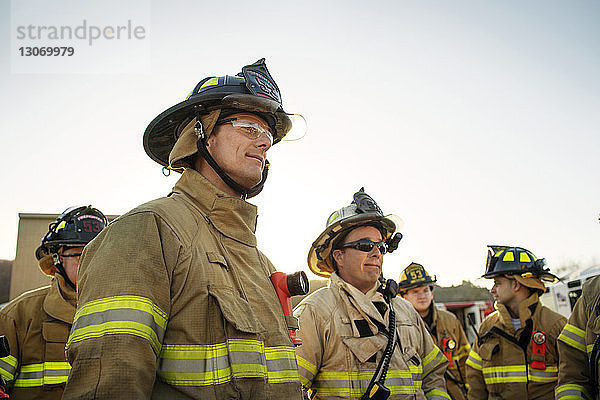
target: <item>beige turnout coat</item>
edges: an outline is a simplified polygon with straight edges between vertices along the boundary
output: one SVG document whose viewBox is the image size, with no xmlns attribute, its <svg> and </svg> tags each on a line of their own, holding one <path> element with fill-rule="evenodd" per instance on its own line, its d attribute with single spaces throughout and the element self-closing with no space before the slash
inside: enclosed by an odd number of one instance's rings
<svg viewBox="0 0 600 400">
<path fill-rule="evenodd" d="M 220 191 L 194 170 L 187 168 L 169 196 L 142 205 L 115 220 L 87 246 L 82 257 L 79 275 L 79 305 L 67 347 L 67 356 L 73 367 L 65 392 L 65 399 L 97 398 L 102 399 L 302 399 L 301 388 L 293 346 L 289 336 L 287 323 L 269 276 L 276 269 L 256 247 L 255 231 L 257 216 L 256 207 L 239 198 L 229 196 Z"/>
<path fill-rule="evenodd" d="M 553 398 L 558 374 L 558 364 L 557 339 L 566 322 L 566 318 L 539 303 L 538 294 L 534 293 L 519 305 L 519 314 L 522 327 L 515 332 L 507 308 L 501 304 L 497 304 L 497 311 L 489 315 L 483 322 L 479 330 L 480 340 L 476 340 L 467 360 L 467 381 L 469 385 L 468 400 L 486 399 L 527 400 L 544 400 Z M 545 338 L 545 355 L 534 354 L 531 333 L 527 336 L 525 326 L 530 319 L 533 331 L 543 331 Z M 544 362 L 544 368 L 534 368 L 532 361 Z M 521 338 L 525 346 L 525 350 L 517 343 Z M 510 341 L 501 332 L 512 338 Z"/>
<path fill-rule="evenodd" d="M 7 382 L 11 399 L 61 399 L 71 366 L 66 362 L 65 347 L 75 312 L 76 298 L 75 292 L 60 274 L 56 274 L 51 285 L 36 289 L 22 294 L 0 310 L 0 334 L 7 337 L 10 348 L 10 356 L 0 358 L 0 373 Z"/>
<path fill-rule="evenodd" d="M 600 364 L 596 364 L 596 377 L 591 377 L 590 359 L 593 353 L 594 345 L 600 334 L 600 276 L 585 283 L 583 287 L 582 295 L 578 300 L 568 321 L 558 339 L 558 348 L 560 359 L 558 385 L 556 389 L 556 399 L 582 399 L 590 400 L 598 397 L 600 376 Z M 595 389 L 593 385 L 594 379 L 596 383 Z"/>
<path fill-rule="evenodd" d="M 298 334 L 304 343 L 296 349 L 301 379 L 304 386 L 315 392 L 318 399 L 358 399 L 364 394 L 386 346 L 388 340 L 381 328 L 387 328 L 389 311 L 386 304 L 382 309 L 386 310 L 383 317 L 374 303 L 385 304 L 382 295 L 374 290 L 366 295 L 342 280 L 337 274 L 333 272 L 328 286 L 320 289 L 306 298 L 295 308 L 294 315 L 299 318 L 300 327 Z M 398 297 L 392 300 L 396 316 L 396 329 L 399 339 L 391 360 L 385 384 L 391 391 L 390 399 L 441 399 L 449 399 L 445 389 L 444 372 L 448 363 L 444 355 L 434 344 L 423 322 L 410 303 Z"/>
</svg>

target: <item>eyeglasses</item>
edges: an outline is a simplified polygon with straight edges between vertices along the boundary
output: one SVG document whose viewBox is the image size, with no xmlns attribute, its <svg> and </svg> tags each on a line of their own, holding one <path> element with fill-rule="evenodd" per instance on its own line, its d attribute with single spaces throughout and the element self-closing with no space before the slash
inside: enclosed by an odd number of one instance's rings
<svg viewBox="0 0 600 400">
<path fill-rule="evenodd" d="M 69 254 L 63 254 L 60 256 L 65 257 L 79 257 L 83 254 L 81 253 L 71 253 Z"/>
<path fill-rule="evenodd" d="M 341 248 L 353 248 L 362 252 L 371 252 L 376 245 L 378 249 L 383 256 L 387 251 L 387 247 L 386 243 L 382 241 L 380 242 L 374 242 L 370 240 L 366 239 L 362 239 L 355 241 L 351 242 L 341 245 Z"/>
<path fill-rule="evenodd" d="M 270 129 L 265 128 L 257 123 L 251 121 L 235 118 L 227 118 L 220 121 L 218 121 L 216 125 L 220 125 L 224 124 L 231 123 L 233 127 L 237 129 L 246 135 L 249 139 L 255 140 L 259 138 L 264 135 L 269 139 L 271 146 L 274 140 L 273 135 Z"/>
</svg>

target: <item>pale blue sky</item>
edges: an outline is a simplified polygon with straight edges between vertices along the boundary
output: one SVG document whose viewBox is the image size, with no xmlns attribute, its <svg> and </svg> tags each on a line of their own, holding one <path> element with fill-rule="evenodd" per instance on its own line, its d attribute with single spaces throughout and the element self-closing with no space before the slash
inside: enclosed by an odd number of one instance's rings
<svg viewBox="0 0 600 400">
<path fill-rule="evenodd" d="M 279 144 L 270 151 L 271 173 L 264 192 L 252 201 L 259 206 L 259 246 L 283 272 L 306 269 L 306 253 L 332 211 L 349 203 L 353 193 L 363 185 L 384 210 L 404 219 L 404 238 L 397 252 L 385 257 L 384 272 L 395 279 L 410 261 L 420 262 L 445 285 L 483 274 L 487 244 L 520 245 L 547 259 L 552 268 L 568 262 L 600 263 L 600 138 L 597 131 L 600 126 L 600 4 L 596 1 L 420 1 L 366 2 L 352 1 L 286 3 L 282 2 L 193 2 L 189 1 L 151 2 L 147 41 L 151 63 L 135 74 L 10 74 L 10 2 L 0 2 L 0 90 L 0 123 L 3 196 L 0 201 L 0 258 L 14 259 L 19 212 L 60 212 L 69 205 L 91 203 L 106 213 L 117 214 L 168 192 L 176 179 L 163 177 L 159 166 L 146 157 L 140 141 L 146 125 L 162 110 L 182 100 L 203 76 L 237 73 L 242 66 L 264 57 L 282 92 L 285 110 L 305 114 L 310 132 L 301 142 Z M 125 55 L 105 60 L 107 66 L 135 63 Z M 117 9 L 105 11 L 103 17 L 125 18 Z M 56 6 L 56 19 L 65 18 L 65 8 Z"/>
</svg>

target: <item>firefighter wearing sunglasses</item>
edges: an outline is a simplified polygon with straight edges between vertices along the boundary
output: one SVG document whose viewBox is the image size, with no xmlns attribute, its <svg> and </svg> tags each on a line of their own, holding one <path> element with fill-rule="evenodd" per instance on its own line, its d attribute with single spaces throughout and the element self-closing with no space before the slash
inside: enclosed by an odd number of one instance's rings
<svg viewBox="0 0 600 400">
<path fill-rule="evenodd" d="M 469 386 L 468 399 L 553 399 L 558 375 L 559 355 L 557 351 L 557 340 L 566 322 L 566 318 L 541 304 L 539 296 L 545 292 L 545 282 L 553 282 L 557 280 L 556 276 L 549 272 L 545 260 L 536 258 L 532 252 L 520 247 L 496 246 L 489 246 L 488 255 L 484 278 L 493 279 L 494 283 L 491 292 L 496 302 L 496 311 L 488 316 L 481 324 L 477 338 L 467 360 L 467 382 Z"/>
<path fill-rule="evenodd" d="M 385 216 L 374 200 L 361 189 L 355 195 L 351 204 L 331 214 L 324 230 L 313 243 L 308 253 L 308 265 L 311 271 L 320 276 L 329 278 L 329 284 L 305 298 L 295 309 L 294 315 L 298 317 L 300 327 L 298 334 L 304 343 L 296 349 L 301 380 L 310 397 L 321 399 L 448 399 L 443 376 L 448 362 L 444 355 L 434 344 L 423 322 L 411 305 L 398 297 L 394 280 L 382 281 L 383 255 L 396 249 L 401 236 L 392 215 Z"/>
<path fill-rule="evenodd" d="M 11 399 L 60 399 L 69 375 L 70 367 L 65 357 L 64 349 L 71 327 L 76 308 L 76 287 L 79 260 L 84 246 L 94 238 L 105 227 L 107 220 L 103 213 L 91 206 L 69 207 L 50 226 L 35 254 L 39 262 L 39 266 L 43 273 L 52 277 L 51 285 L 24 293 L 0 310 L 0 334 L 8 339 L 10 355 L 0 358 L 0 373 L 7 383 L 8 393 Z"/>
<path fill-rule="evenodd" d="M 258 248 L 256 236 L 257 208 L 245 200 L 260 193 L 267 176 L 267 152 L 292 129 L 292 117 L 284 112 L 278 87 L 261 59 L 234 76 L 207 77 L 198 83 L 186 100 L 159 114 L 147 127 L 143 140 L 146 153 L 168 171 L 182 172 L 181 177 L 168 196 L 141 205 L 117 219 L 93 243 L 82 262 L 78 309 L 67 347 L 67 356 L 73 367 L 64 399 L 96 398 L 109 399 L 159 398 L 164 399 L 302 399 L 302 393 L 293 344 L 288 333 L 298 325 L 292 316 L 285 316 L 270 276 L 276 269 Z"/>
<path fill-rule="evenodd" d="M 433 300 L 433 290 L 437 277 L 429 275 L 422 265 L 413 262 L 402 271 L 398 283 L 400 293 L 404 299 L 411 303 L 424 321 L 436 345 L 441 349 L 448 360 L 448 368 L 445 374 L 447 390 L 453 400 L 466 400 L 465 371 L 465 363 L 470 350 L 470 346 L 461 324 L 454 314 L 445 310 L 437 309 Z"/>
</svg>

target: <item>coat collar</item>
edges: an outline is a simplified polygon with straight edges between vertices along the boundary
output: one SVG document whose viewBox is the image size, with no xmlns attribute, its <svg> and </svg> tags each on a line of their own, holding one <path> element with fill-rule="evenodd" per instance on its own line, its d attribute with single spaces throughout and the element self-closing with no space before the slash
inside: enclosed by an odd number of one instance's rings
<svg viewBox="0 0 600 400">
<path fill-rule="evenodd" d="M 256 247 L 256 239 L 255 235 L 257 219 L 257 207 L 239 198 L 228 195 L 217 188 L 198 172 L 188 167 L 183 173 L 170 195 L 174 193 L 180 193 L 196 206 L 199 210 L 219 232 L 228 237 L 248 246 Z"/>
<path fill-rule="evenodd" d="M 351 320 L 358 319 L 363 319 L 367 320 L 373 333 L 376 334 L 380 331 L 371 320 L 376 320 L 387 327 L 387 322 L 381 315 L 373 303 L 377 301 L 384 302 L 382 294 L 377 291 L 368 291 L 369 297 L 353 286 L 341 279 L 336 272 L 331 274 L 329 286 L 336 292 L 345 306 L 347 315 Z M 352 323 L 353 332 L 356 337 L 360 336 L 356 326 Z M 378 281 L 377 287 L 380 285 Z"/>
<path fill-rule="evenodd" d="M 526 327 L 526 320 L 533 319 L 540 311 L 541 307 L 539 307 L 539 297 L 537 292 L 533 292 L 530 296 L 519 304 L 519 316 L 521 324 L 521 327 Z M 504 328 L 510 332 L 515 332 L 511 322 L 511 318 L 509 312 L 506 306 L 502 304 L 496 304 L 496 307 L 499 313 L 499 319 Z"/>
<path fill-rule="evenodd" d="M 76 309 L 76 292 L 65 281 L 64 277 L 57 273 L 52 281 L 51 288 L 44 300 L 43 304 L 43 308 L 46 313 L 52 317 L 72 325 Z"/>
</svg>

